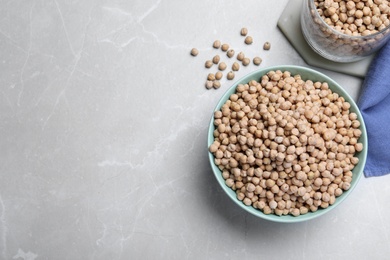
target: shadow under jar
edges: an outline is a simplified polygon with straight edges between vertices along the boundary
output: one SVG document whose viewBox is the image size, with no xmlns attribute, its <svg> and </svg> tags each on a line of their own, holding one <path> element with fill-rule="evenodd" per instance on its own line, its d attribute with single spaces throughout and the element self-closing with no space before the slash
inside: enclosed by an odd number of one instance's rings
<svg viewBox="0 0 390 260">
<path fill-rule="evenodd" d="M 390 38 L 390 26 L 388 22 L 380 20 L 381 26 L 372 30 L 366 30 L 359 32 L 357 28 L 354 33 L 349 28 L 354 29 L 355 25 L 355 21 L 349 23 L 352 19 L 360 22 L 359 18 L 352 18 L 348 21 L 336 20 L 340 17 L 337 16 L 327 19 L 322 16 L 324 11 L 323 6 L 320 8 L 319 4 L 328 4 L 334 1 L 326 1 L 304 0 L 301 15 L 301 28 L 305 39 L 314 51 L 326 59 L 337 62 L 353 62 L 363 59 L 381 48 Z M 382 18 L 387 17 L 387 20 L 390 19 L 390 15 L 386 14 Z M 373 16 L 372 10 L 369 15 Z M 390 6 L 389 9 L 385 12 L 390 12 Z M 363 4 L 367 1 L 361 1 Z M 364 27 L 366 27 L 363 22 Z"/>
</svg>

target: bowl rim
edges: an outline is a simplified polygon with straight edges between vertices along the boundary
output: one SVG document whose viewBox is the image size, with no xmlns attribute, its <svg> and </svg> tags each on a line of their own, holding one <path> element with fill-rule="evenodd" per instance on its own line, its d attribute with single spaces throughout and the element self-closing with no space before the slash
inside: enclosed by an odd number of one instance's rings
<svg viewBox="0 0 390 260">
<path fill-rule="evenodd" d="M 223 93 L 214 109 L 209 123 L 207 143 L 207 146 L 209 161 L 215 177 L 224 191 L 234 203 L 247 212 L 257 217 L 274 222 L 285 223 L 293 223 L 307 221 L 322 216 L 338 206 L 342 202 L 344 201 L 355 188 L 362 177 L 366 161 L 368 145 L 367 133 L 363 117 L 357 105 L 350 95 L 346 91 L 342 86 L 325 74 L 316 70 L 306 67 L 294 65 L 277 65 L 262 68 L 251 72 L 245 75 L 236 81 Z M 359 162 L 352 171 L 354 176 L 349 190 L 344 191 L 342 195 L 336 198 L 336 202 L 325 209 L 319 209 L 315 212 L 310 212 L 296 217 L 289 215 L 278 216 L 275 214 L 265 214 L 260 210 L 256 209 L 251 206 L 244 205 L 243 202 L 237 199 L 234 191 L 226 185 L 220 169 L 214 164 L 214 155 L 208 150 L 209 146 L 213 143 L 214 139 L 213 133 L 215 129 L 214 122 L 214 112 L 220 109 L 226 101 L 235 91 L 237 85 L 247 83 L 255 77 L 259 80 L 264 75 L 271 70 L 276 71 L 276 70 L 289 71 L 294 75 L 299 74 L 301 75 L 303 72 L 311 74 L 317 78 L 322 78 L 314 81 L 320 81 L 327 82 L 331 90 L 337 93 L 350 103 L 353 112 L 356 113 L 360 123 L 360 129 L 362 132 L 359 142 L 363 143 L 363 150 L 357 154 L 360 157 Z"/>
</svg>

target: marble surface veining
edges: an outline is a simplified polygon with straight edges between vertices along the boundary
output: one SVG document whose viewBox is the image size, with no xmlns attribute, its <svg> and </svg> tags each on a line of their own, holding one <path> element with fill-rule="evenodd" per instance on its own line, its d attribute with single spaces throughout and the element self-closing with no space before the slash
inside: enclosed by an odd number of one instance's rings
<svg viewBox="0 0 390 260">
<path fill-rule="evenodd" d="M 211 112 L 219 99 L 232 82 L 223 79 L 219 90 L 205 90 L 204 84 L 207 73 L 203 63 L 218 52 L 210 46 L 216 38 L 251 56 L 259 54 L 263 60 L 261 67 L 283 64 L 306 65 L 277 28 L 276 23 L 288 1 L 238 1 L 138 0 L 122 1 L 0 0 L 0 259 L 313 259 L 388 259 L 390 252 L 390 209 L 388 205 L 390 176 L 362 179 L 357 188 L 343 204 L 326 215 L 308 222 L 286 225 L 264 221 L 244 212 L 228 199 L 214 178 L 207 158 L 206 135 Z M 362 83 L 361 79 L 319 69 L 340 83 L 356 100 Z M 239 32 L 244 25 L 254 39 L 254 45 L 245 46 Z M 237 79 L 256 68 L 248 65 L 235 74 Z M 188 55 L 191 47 L 197 47 L 201 53 L 195 58 Z M 272 42 L 271 50 L 267 52 L 260 48 L 265 41 Z"/>
</svg>

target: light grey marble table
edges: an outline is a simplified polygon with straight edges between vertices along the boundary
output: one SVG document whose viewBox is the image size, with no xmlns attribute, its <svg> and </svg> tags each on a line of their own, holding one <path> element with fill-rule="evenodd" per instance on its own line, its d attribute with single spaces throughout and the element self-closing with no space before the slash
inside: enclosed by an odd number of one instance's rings
<svg viewBox="0 0 390 260">
<path fill-rule="evenodd" d="M 389 189 L 390 175 L 378 178 L 363 178 L 356 189 L 343 204 L 326 215 L 308 222 L 287 225 L 264 221 L 244 212 L 228 199 L 213 176 L 207 157 L 206 136 L 211 113 L 219 99 L 232 82 L 223 79 L 219 90 L 205 90 L 204 83 L 208 70 L 204 68 L 204 61 L 217 53 L 210 45 L 216 39 L 229 43 L 237 50 L 241 49 L 249 56 L 260 55 L 263 61 L 260 67 L 283 64 L 307 65 L 277 28 L 277 21 L 288 0 L 274 1 L 204 1 L 153 0 L 137 1 L 74 1 L 0 0 L 0 259 L 279 259 L 388 259 L 390 252 Z M 319 69 L 339 82 L 356 100 L 363 80 L 359 78 Z M 250 46 L 245 46 L 239 32 L 244 25 L 256 41 Z M 251 64 L 235 74 L 237 79 L 257 68 Z M 265 40 L 272 43 L 271 51 L 266 52 L 260 47 Z M 189 52 L 193 46 L 200 50 L 198 57 L 190 57 Z"/>
</svg>

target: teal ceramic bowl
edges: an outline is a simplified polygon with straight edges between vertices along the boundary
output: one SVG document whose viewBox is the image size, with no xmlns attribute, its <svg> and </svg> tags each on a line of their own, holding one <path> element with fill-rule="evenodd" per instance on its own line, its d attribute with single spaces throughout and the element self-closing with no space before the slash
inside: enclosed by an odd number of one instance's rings
<svg viewBox="0 0 390 260">
<path fill-rule="evenodd" d="M 245 76 L 233 84 L 223 95 L 216 106 L 213 112 L 219 110 L 222 106 L 236 90 L 236 86 L 239 84 L 245 84 L 252 80 L 258 81 L 264 75 L 271 70 L 289 71 L 293 74 L 291 75 L 300 74 L 303 80 L 310 80 L 314 81 L 327 82 L 331 90 L 343 97 L 351 104 L 350 111 L 356 113 L 361 124 L 360 128 L 362 134 L 359 140 L 364 146 L 363 150 L 356 155 L 359 159 L 359 163 L 353 168 L 353 177 L 350 189 L 346 191 L 340 196 L 336 198 L 336 202 L 325 209 L 319 209 L 315 212 L 309 212 L 306 214 L 295 217 L 291 215 L 278 216 L 274 214 L 266 215 L 261 211 L 250 206 L 246 206 L 243 202 L 237 199 L 235 191 L 234 191 L 226 185 L 220 169 L 215 165 L 213 154 L 209 152 L 209 160 L 214 174 L 218 182 L 224 191 L 232 201 L 244 210 L 260 218 L 271 221 L 285 223 L 289 223 L 300 222 L 310 220 L 323 215 L 340 205 L 356 187 L 363 174 L 364 167 L 366 162 L 367 150 L 367 135 L 365 125 L 361 114 L 355 102 L 350 96 L 337 82 L 325 75 L 315 70 L 304 67 L 289 65 L 278 66 L 270 67 L 255 71 Z M 214 142 L 213 132 L 215 130 L 214 121 L 214 116 L 212 116 L 209 126 L 208 135 L 208 147 Z"/>
</svg>

